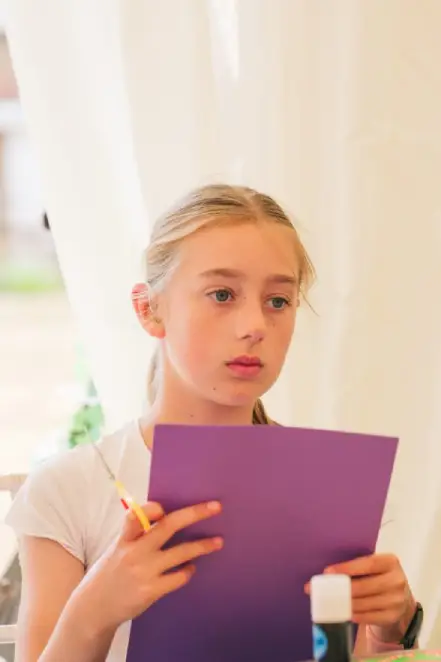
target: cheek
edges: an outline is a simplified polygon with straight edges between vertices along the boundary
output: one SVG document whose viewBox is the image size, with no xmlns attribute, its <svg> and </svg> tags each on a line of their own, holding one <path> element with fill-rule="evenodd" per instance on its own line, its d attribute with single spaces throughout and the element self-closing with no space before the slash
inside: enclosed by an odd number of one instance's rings
<svg viewBox="0 0 441 662">
<path fill-rule="evenodd" d="M 191 360 L 199 360 L 213 352 L 213 344 L 217 343 L 214 339 L 219 333 L 219 328 L 211 311 L 205 311 L 199 306 L 193 306 L 187 301 L 186 306 L 175 306 L 173 310 L 173 316 L 170 316 L 168 325 L 166 321 L 166 341 L 171 349 L 175 354 L 179 353 L 180 359 Z"/>
<path fill-rule="evenodd" d="M 276 320 L 273 328 L 272 343 L 274 349 L 279 355 L 284 356 L 288 350 L 293 336 L 295 325 L 295 313 L 291 315 L 287 315 L 283 320 Z"/>
</svg>

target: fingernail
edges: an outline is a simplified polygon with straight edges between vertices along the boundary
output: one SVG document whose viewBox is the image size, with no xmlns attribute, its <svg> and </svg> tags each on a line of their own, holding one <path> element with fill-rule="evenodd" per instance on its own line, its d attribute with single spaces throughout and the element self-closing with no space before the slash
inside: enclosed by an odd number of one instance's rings
<svg viewBox="0 0 441 662">
<path fill-rule="evenodd" d="M 310 584 L 308 583 L 309 584 L 305 584 L 304 589 L 305 593 L 308 594 L 310 593 Z"/>
<path fill-rule="evenodd" d="M 211 501 L 213 502 L 209 502 L 207 505 L 208 510 L 212 511 L 217 512 L 221 510 L 221 504 L 217 501 Z"/>
<path fill-rule="evenodd" d="M 220 537 L 217 537 L 213 539 L 213 543 L 214 545 L 217 549 L 221 549 L 222 548 L 224 544 L 224 540 Z"/>
<path fill-rule="evenodd" d="M 324 573 L 325 574 L 331 574 L 335 572 L 335 571 L 333 567 L 327 567 L 329 568 L 325 568 Z"/>
</svg>

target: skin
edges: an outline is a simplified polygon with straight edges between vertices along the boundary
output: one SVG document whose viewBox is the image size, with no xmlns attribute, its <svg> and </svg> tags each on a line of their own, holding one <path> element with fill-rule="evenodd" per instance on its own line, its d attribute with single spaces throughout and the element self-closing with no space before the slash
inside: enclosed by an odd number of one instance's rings
<svg viewBox="0 0 441 662">
<path fill-rule="evenodd" d="M 180 248 L 178 266 L 163 292 L 151 299 L 151 307 L 146 298 L 134 297 L 137 314 L 148 334 L 161 340 L 162 360 L 164 373 L 161 391 L 157 400 L 153 423 L 174 420 L 199 423 L 250 424 L 254 402 L 274 384 L 282 368 L 294 331 L 298 300 L 298 285 L 299 271 L 290 228 L 265 222 L 257 225 L 245 224 L 234 227 L 220 227 L 198 232 L 184 241 Z M 260 357 L 264 365 L 261 373 L 254 379 L 238 379 L 225 364 L 230 360 L 243 354 Z M 142 285 L 134 291 L 143 290 Z"/>
<path fill-rule="evenodd" d="M 256 224 L 227 225 L 198 231 L 181 244 L 176 268 L 162 291 L 149 297 L 145 284 L 134 286 L 133 297 L 135 310 L 146 332 L 160 341 L 162 371 L 161 386 L 150 416 L 140 423 L 146 445 L 151 447 L 154 427 L 158 422 L 199 424 L 250 425 L 254 402 L 273 385 L 281 371 L 294 332 L 299 293 L 299 268 L 290 228 L 263 221 Z M 216 516 L 222 506 L 202 504 L 166 515 L 159 504 L 146 504 L 145 510 L 149 518 L 158 523 L 147 533 L 143 533 L 138 521 L 129 514 L 120 537 L 86 575 L 81 564 L 54 541 L 28 537 L 22 543 L 23 596 L 20 612 L 16 662 L 75 662 L 101 662 L 105 659 L 116 629 L 122 623 L 133 618 L 163 596 L 186 585 L 196 571 L 193 561 L 203 554 L 215 553 L 223 547 L 220 539 L 204 540 L 163 551 L 162 546 L 176 531 L 204 518 Z M 352 575 L 354 620 L 362 626 L 370 626 L 379 639 L 398 642 L 410 622 L 415 606 L 405 575 L 397 558 L 390 555 L 374 555 L 325 570 Z M 228 367 L 228 362 L 240 355 L 258 356 L 262 362 L 261 372 L 252 378 L 241 378 Z M 369 653 L 365 627 L 361 627 L 356 653 Z M 179 567 L 184 562 L 185 567 L 164 576 L 164 571 Z"/>
</svg>

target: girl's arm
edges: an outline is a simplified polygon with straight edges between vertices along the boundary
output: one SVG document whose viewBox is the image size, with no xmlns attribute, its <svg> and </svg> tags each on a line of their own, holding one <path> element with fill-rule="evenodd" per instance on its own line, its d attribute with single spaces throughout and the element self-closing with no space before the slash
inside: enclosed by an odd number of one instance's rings
<svg viewBox="0 0 441 662">
<path fill-rule="evenodd" d="M 194 573 L 194 559 L 219 551 L 223 542 L 217 537 L 182 543 L 165 550 L 164 546 L 178 531 L 219 514 L 221 507 L 216 501 L 185 508 L 166 515 L 158 504 L 147 504 L 143 509 L 147 519 L 158 524 L 146 533 L 135 515 L 129 511 L 120 536 L 85 575 L 82 563 L 69 554 L 58 542 L 32 536 L 24 538 L 21 551 L 21 559 L 23 570 L 23 592 L 19 620 L 16 662 L 104 662 L 117 628 L 123 623 L 137 617 L 163 596 L 182 588 L 190 581 Z"/>
<path fill-rule="evenodd" d="M 74 600 L 69 599 L 84 577 L 84 568 L 81 562 L 74 557 L 59 544 L 47 539 L 32 537 L 24 537 L 21 545 L 20 556 L 22 571 L 22 594 L 18 622 L 18 631 L 15 662 L 68 662 L 81 660 L 83 662 L 103 662 L 108 652 L 114 633 L 92 633 L 93 624 L 87 621 L 89 615 L 81 602 L 80 596 Z"/>
</svg>

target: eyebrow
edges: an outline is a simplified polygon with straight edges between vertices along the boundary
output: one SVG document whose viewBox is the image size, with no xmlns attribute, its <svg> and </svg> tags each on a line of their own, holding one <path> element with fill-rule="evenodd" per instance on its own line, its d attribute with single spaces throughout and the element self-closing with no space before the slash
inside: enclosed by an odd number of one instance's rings
<svg viewBox="0 0 441 662">
<path fill-rule="evenodd" d="M 245 274 L 242 272 L 237 270 L 226 268 L 216 268 L 205 271 L 200 274 L 200 277 L 206 279 L 217 277 L 232 279 L 239 279 L 244 278 Z M 298 281 L 294 274 L 271 274 L 266 280 L 269 282 L 275 283 L 297 285 Z"/>
</svg>

